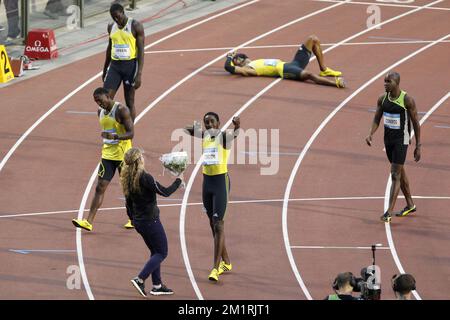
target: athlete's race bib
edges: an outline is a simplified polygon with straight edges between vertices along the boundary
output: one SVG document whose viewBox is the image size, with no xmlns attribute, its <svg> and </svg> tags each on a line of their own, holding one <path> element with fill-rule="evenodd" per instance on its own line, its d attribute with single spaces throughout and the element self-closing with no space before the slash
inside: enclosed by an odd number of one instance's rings
<svg viewBox="0 0 450 320">
<path fill-rule="evenodd" d="M 204 148 L 203 151 L 203 165 L 216 165 L 220 163 L 219 158 L 219 152 L 217 147 L 212 147 L 210 148 Z"/>
<path fill-rule="evenodd" d="M 384 121 L 384 126 L 390 129 L 400 129 L 401 127 L 400 118 L 400 114 L 392 114 L 385 112 L 383 113 Z"/>
<path fill-rule="evenodd" d="M 104 137 L 103 142 L 104 144 L 115 145 L 117 145 L 119 142 L 119 140 L 109 139 L 105 139 Z M 116 133 L 116 129 L 108 129 L 102 132 Z"/>
<path fill-rule="evenodd" d="M 127 60 L 130 59 L 131 55 L 131 51 L 129 45 L 127 44 L 115 44 L 114 47 L 114 57 L 117 59 L 123 60 Z"/>
<path fill-rule="evenodd" d="M 264 65 L 267 66 L 271 66 L 275 67 L 277 64 L 279 60 L 277 59 L 265 59 L 264 61 Z"/>
</svg>

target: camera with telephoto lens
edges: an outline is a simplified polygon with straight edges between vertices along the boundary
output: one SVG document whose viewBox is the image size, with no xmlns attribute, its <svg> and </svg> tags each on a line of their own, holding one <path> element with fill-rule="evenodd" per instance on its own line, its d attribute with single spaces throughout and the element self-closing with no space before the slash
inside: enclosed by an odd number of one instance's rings
<svg viewBox="0 0 450 320">
<path fill-rule="evenodd" d="M 377 274 L 379 269 L 376 265 L 372 265 L 361 269 L 361 278 L 355 278 L 355 286 L 353 289 L 354 292 L 360 292 L 360 299 L 365 300 L 380 300 L 381 294 L 381 282 L 377 279 L 379 279 L 379 274 Z"/>
</svg>

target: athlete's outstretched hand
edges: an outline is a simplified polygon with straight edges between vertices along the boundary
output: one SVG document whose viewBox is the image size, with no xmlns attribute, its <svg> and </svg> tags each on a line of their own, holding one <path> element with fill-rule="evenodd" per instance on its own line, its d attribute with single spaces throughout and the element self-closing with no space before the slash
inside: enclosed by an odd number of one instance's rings
<svg viewBox="0 0 450 320">
<path fill-rule="evenodd" d="M 228 57 L 234 58 L 235 54 L 236 56 L 237 51 L 235 50 L 227 54 Z"/>
<path fill-rule="evenodd" d="M 367 136 L 365 140 L 368 146 L 371 146 L 372 144 L 372 136 L 370 135 L 368 136 Z"/>
<path fill-rule="evenodd" d="M 179 178 L 181 180 L 181 184 L 180 184 L 179 188 L 184 189 L 186 185 L 184 179 L 184 177 L 183 172 L 181 173 L 176 177 Z"/>
<path fill-rule="evenodd" d="M 414 151 L 414 158 L 416 162 L 420 161 L 421 155 L 421 151 L 420 146 L 416 146 L 415 150 Z"/>
<path fill-rule="evenodd" d="M 140 88 L 142 82 L 141 81 L 141 76 L 139 75 L 137 75 L 134 82 L 134 88 L 135 90 L 139 89 L 139 86 Z"/>
<path fill-rule="evenodd" d="M 232 121 L 235 128 L 236 129 L 240 128 L 240 117 L 236 116 L 237 117 L 233 117 Z"/>
</svg>

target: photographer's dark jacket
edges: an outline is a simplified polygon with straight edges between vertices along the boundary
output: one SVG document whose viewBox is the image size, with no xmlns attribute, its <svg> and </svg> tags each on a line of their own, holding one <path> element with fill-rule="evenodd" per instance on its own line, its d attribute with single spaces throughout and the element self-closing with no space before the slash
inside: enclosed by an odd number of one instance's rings
<svg viewBox="0 0 450 320">
<path fill-rule="evenodd" d="M 144 171 L 140 178 L 140 185 L 141 193 L 130 193 L 126 199 L 126 204 L 127 210 L 131 215 L 133 220 L 153 220 L 159 218 L 159 209 L 157 205 L 156 194 L 166 197 L 168 197 L 177 190 L 181 183 L 181 179 L 178 178 L 167 188 L 158 183 L 151 175 Z"/>
</svg>

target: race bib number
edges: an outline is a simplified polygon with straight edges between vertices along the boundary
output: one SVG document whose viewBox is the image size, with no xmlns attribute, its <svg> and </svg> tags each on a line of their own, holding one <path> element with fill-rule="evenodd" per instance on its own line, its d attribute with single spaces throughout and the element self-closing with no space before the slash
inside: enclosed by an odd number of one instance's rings
<svg viewBox="0 0 450 320">
<path fill-rule="evenodd" d="M 264 61 L 264 65 L 267 66 L 271 66 L 275 67 L 277 64 L 279 60 L 275 59 L 265 59 Z"/>
<path fill-rule="evenodd" d="M 219 155 L 218 148 L 213 147 L 211 148 L 207 148 L 203 149 L 203 165 L 216 165 L 220 163 L 219 159 Z"/>
<path fill-rule="evenodd" d="M 115 44 L 114 47 L 114 56 L 116 59 L 127 60 L 125 59 L 130 59 L 131 55 L 131 51 L 129 45 L 127 44 Z"/>
<path fill-rule="evenodd" d="M 119 140 L 109 139 L 105 139 L 104 137 L 103 142 L 104 144 L 115 145 L 117 145 L 119 142 Z M 116 129 L 107 129 L 109 130 L 105 130 L 102 132 L 116 133 Z"/>
<path fill-rule="evenodd" d="M 392 114 L 384 112 L 383 114 L 384 120 L 384 126 L 390 129 L 399 129 L 401 128 L 400 119 L 400 114 Z"/>
</svg>

